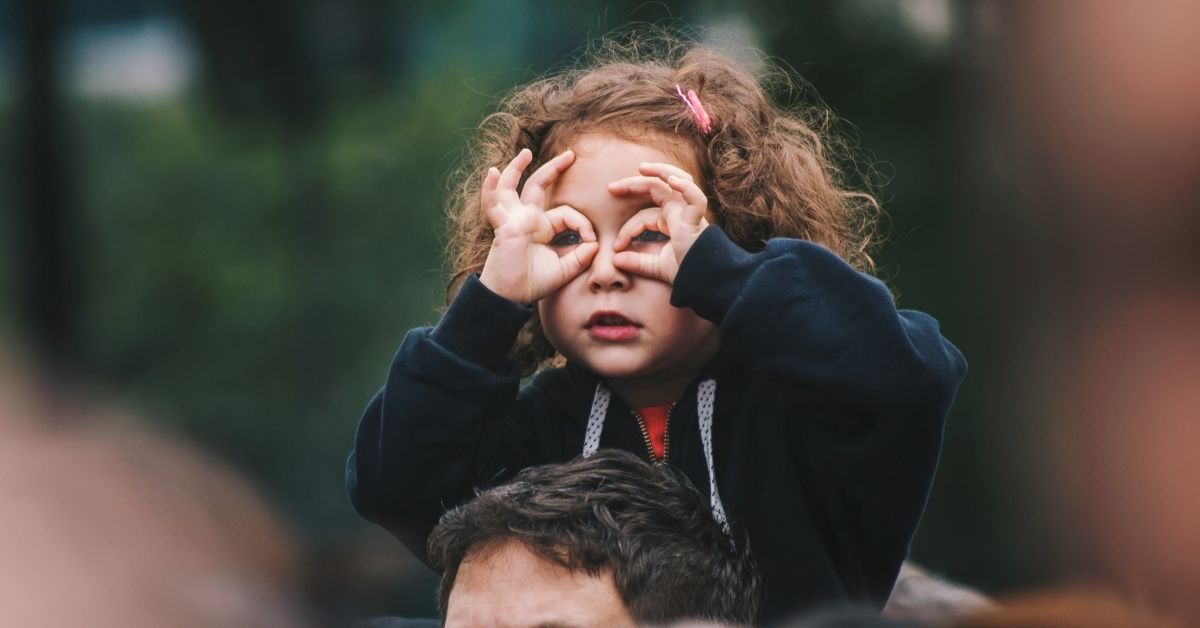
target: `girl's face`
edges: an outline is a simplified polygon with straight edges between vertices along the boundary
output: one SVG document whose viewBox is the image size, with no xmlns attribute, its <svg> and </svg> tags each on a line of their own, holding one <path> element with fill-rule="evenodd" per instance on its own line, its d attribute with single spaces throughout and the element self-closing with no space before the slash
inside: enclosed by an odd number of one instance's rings
<svg viewBox="0 0 1200 628">
<path fill-rule="evenodd" d="M 613 244 L 621 227 L 638 211 L 656 205 L 647 197 L 611 194 L 607 184 L 622 178 L 639 175 L 639 164 L 646 162 L 671 163 L 699 176 L 676 156 L 651 145 L 634 143 L 606 134 L 589 134 L 578 137 L 571 146 L 577 158 L 552 187 L 547 207 L 569 205 L 585 215 L 593 225 L 600 247 L 589 268 L 562 288 L 538 302 L 542 325 L 548 339 L 563 356 L 601 375 L 632 403 L 625 391 L 632 386 L 655 390 L 671 382 L 682 382 L 679 391 L 719 349 L 718 327 L 689 310 L 670 306 L 671 284 L 626 272 L 612 264 Z M 664 237 L 646 231 L 632 242 L 631 249 L 651 253 L 663 246 Z M 656 145 L 665 146 L 671 139 L 663 137 Z M 570 245 L 559 247 L 562 255 L 570 250 Z M 663 399 L 652 403 L 675 401 Z"/>
</svg>

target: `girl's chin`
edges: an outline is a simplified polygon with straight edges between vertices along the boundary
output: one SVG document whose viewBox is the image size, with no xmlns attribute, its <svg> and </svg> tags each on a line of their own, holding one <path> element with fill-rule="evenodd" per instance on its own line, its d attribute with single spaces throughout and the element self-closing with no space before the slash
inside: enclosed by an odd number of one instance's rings
<svg viewBox="0 0 1200 628">
<path fill-rule="evenodd" d="M 589 356 L 584 359 L 568 359 L 587 368 L 605 379 L 630 379 L 647 375 L 649 369 L 644 360 L 624 359 L 620 356 L 602 356 Z"/>
<path fill-rule="evenodd" d="M 617 365 L 612 363 L 601 366 L 591 366 L 590 369 L 606 379 L 628 379 L 640 377 L 645 375 L 645 368 L 638 368 L 642 365 Z"/>
</svg>

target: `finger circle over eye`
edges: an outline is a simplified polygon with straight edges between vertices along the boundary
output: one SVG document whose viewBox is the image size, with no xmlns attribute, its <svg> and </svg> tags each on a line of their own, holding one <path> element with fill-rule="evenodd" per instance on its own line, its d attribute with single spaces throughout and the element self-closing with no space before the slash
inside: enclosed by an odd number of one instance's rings
<svg viewBox="0 0 1200 628">
<path fill-rule="evenodd" d="M 556 233 L 566 229 L 572 229 L 578 232 L 584 242 L 595 242 L 596 238 L 593 226 L 586 216 L 571 206 L 562 205 L 545 211 L 546 217 L 554 228 Z"/>
<path fill-rule="evenodd" d="M 619 229 L 617 237 L 614 243 L 614 249 L 623 250 L 629 246 L 633 238 L 650 226 L 660 227 L 654 230 L 662 231 L 662 213 L 660 208 L 653 207 L 641 210 L 633 216 Z"/>
</svg>

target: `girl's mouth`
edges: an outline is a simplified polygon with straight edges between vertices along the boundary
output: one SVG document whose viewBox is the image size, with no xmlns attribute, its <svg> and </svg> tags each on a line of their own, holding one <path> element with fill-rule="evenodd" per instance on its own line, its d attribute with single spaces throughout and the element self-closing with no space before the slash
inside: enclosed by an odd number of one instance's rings
<svg viewBox="0 0 1200 628">
<path fill-rule="evenodd" d="M 593 314 L 587 322 L 586 329 L 591 337 L 598 340 L 613 342 L 632 340 L 640 333 L 640 325 L 617 312 L 611 311 L 600 311 Z"/>
</svg>

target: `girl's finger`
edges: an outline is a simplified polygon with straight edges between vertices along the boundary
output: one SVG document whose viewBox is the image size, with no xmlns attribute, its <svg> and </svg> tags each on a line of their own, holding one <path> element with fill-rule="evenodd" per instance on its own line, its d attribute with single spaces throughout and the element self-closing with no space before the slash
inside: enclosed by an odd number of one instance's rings
<svg viewBox="0 0 1200 628">
<path fill-rule="evenodd" d="M 631 243 L 632 239 L 647 229 L 658 231 L 669 235 L 662 212 L 659 208 L 654 207 L 641 210 L 628 220 L 619 230 L 613 245 L 615 251 L 624 251 Z"/>
<path fill-rule="evenodd" d="M 481 206 L 488 220 L 493 227 L 498 227 L 505 221 L 506 213 L 498 202 L 495 194 L 497 183 L 500 177 L 500 172 L 497 168 L 493 167 L 488 170 L 481 187 L 480 198 Z"/>
<path fill-rule="evenodd" d="M 526 204 L 540 207 L 544 205 L 547 188 L 574 162 L 575 154 L 570 149 L 561 153 L 541 166 L 527 179 L 521 194 L 521 201 Z"/>
<path fill-rule="evenodd" d="M 517 156 L 513 158 L 501 173 L 498 183 L 497 189 L 515 191 L 523 172 L 533 159 L 532 152 L 528 149 L 522 149 Z"/>
<path fill-rule="evenodd" d="M 672 200 L 677 194 L 666 181 L 657 177 L 647 176 L 636 176 L 620 179 L 609 184 L 609 192 L 617 196 L 632 195 L 648 195 L 654 203 L 660 206 Z"/>
<path fill-rule="evenodd" d="M 555 234 L 568 229 L 578 232 L 584 242 L 593 242 L 597 240 L 593 226 L 587 217 L 572 207 L 564 205 L 546 211 L 545 215 L 554 229 Z"/>
<path fill-rule="evenodd" d="M 616 253 L 612 257 L 613 265 L 628 272 L 654 279 L 668 280 L 663 271 L 663 262 L 661 256 L 626 251 Z"/>
<path fill-rule="evenodd" d="M 500 173 L 496 167 L 490 167 L 487 172 L 481 186 L 481 202 L 485 204 L 490 204 L 493 199 Z"/>
<path fill-rule="evenodd" d="M 644 175 L 657 177 L 666 180 L 671 176 L 675 176 L 690 181 L 694 181 L 693 175 L 682 168 L 671 164 L 654 162 L 645 162 L 639 165 L 639 172 Z"/>
<path fill-rule="evenodd" d="M 560 268 L 565 279 L 564 283 L 577 276 L 586 268 L 590 265 L 592 261 L 599 249 L 599 244 L 595 242 L 584 242 L 570 251 L 569 253 L 559 258 Z"/>
<path fill-rule="evenodd" d="M 687 224 L 698 225 L 705 216 L 707 211 L 707 198 L 699 186 L 690 179 L 684 179 L 673 175 L 666 179 L 671 188 L 682 195 L 685 205 L 681 217 Z"/>
</svg>

